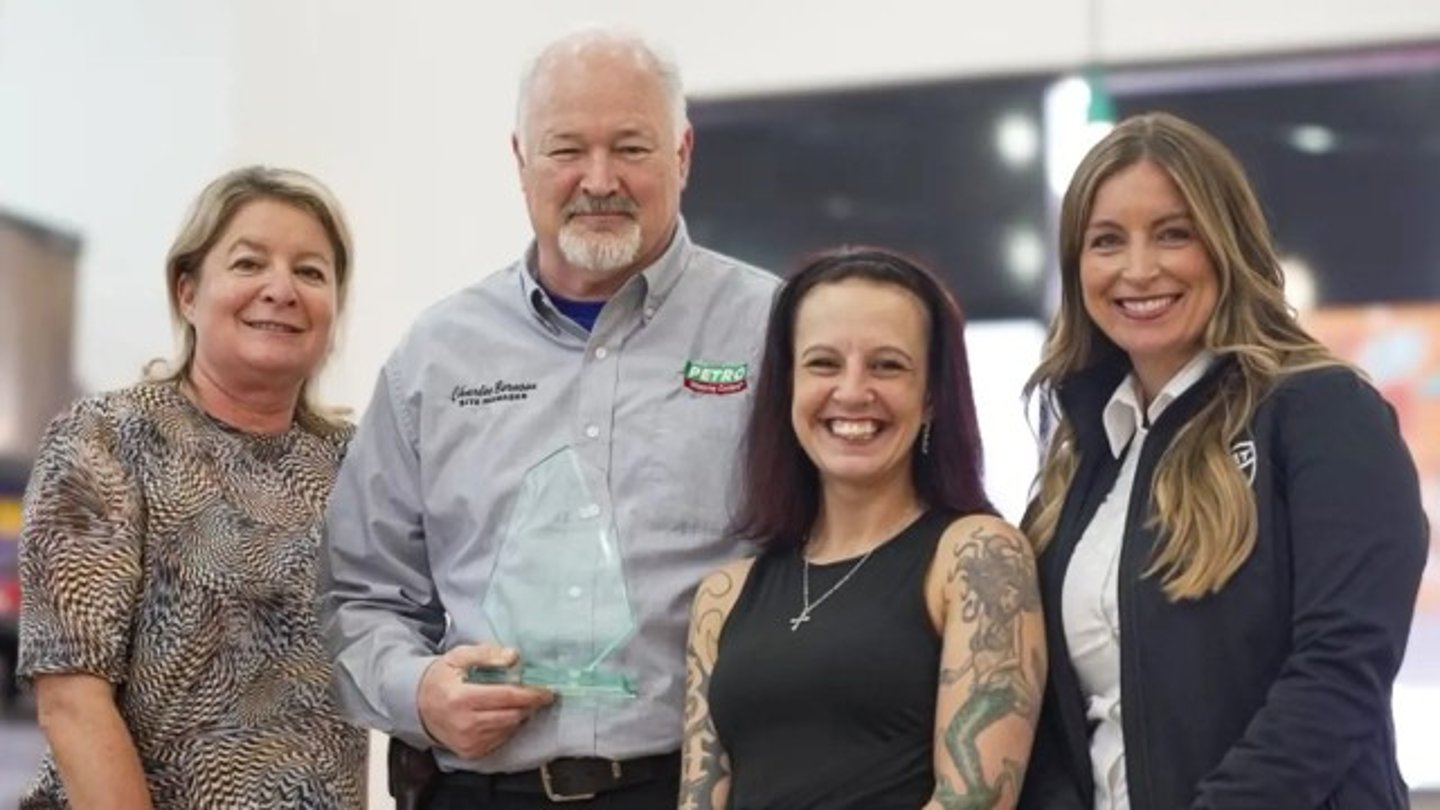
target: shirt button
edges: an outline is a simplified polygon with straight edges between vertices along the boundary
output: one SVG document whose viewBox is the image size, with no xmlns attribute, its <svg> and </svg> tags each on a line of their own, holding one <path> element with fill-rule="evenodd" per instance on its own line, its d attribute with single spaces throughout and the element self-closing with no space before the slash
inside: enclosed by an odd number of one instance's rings
<svg viewBox="0 0 1440 810">
<path fill-rule="evenodd" d="M 655 313 L 655 307 L 646 307 L 644 310 L 644 316 L 647 320 L 653 318 Z"/>
<path fill-rule="evenodd" d="M 592 424 L 583 429 L 586 436 L 593 439 L 598 437 L 600 433 L 598 426 Z"/>
<path fill-rule="evenodd" d="M 607 348 L 602 346 L 596 349 L 594 353 L 595 358 L 599 360 L 603 360 L 607 357 L 609 353 Z"/>
<path fill-rule="evenodd" d="M 588 504 L 577 511 L 581 518 L 593 518 L 598 516 L 601 510 L 598 504 Z"/>
</svg>

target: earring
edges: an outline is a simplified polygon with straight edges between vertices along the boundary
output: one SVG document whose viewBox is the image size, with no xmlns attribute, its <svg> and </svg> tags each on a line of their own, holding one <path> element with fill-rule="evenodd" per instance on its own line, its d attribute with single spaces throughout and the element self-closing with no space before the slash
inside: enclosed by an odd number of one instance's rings
<svg viewBox="0 0 1440 810">
<path fill-rule="evenodd" d="M 921 437 L 921 451 L 922 455 L 928 455 L 929 451 L 932 425 L 932 421 L 925 421 L 923 425 Z"/>
</svg>

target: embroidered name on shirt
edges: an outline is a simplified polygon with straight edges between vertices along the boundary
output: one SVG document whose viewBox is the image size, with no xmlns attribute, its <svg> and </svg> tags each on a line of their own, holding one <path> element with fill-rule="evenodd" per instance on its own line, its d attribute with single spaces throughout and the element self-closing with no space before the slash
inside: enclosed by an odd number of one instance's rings
<svg viewBox="0 0 1440 810">
<path fill-rule="evenodd" d="M 451 402 L 462 407 L 473 407 L 486 405 L 502 401 L 517 401 L 527 399 L 530 392 L 536 390 L 537 384 L 533 382 L 509 382 L 499 379 L 495 383 L 476 386 L 457 385 L 452 389 Z"/>
<path fill-rule="evenodd" d="M 1253 484 L 1255 475 L 1257 456 L 1255 442 L 1251 440 L 1244 440 L 1234 444 L 1231 449 L 1232 457 L 1243 476 L 1247 478 L 1247 483 Z"/>
<path fill-rule="evenodd" d="M 747 364 L 718 364 L 687 361 L 684 372 L 684 387 L 703 394 L 732 394 L 745 390 L 747 386 Z"/>
</svg>

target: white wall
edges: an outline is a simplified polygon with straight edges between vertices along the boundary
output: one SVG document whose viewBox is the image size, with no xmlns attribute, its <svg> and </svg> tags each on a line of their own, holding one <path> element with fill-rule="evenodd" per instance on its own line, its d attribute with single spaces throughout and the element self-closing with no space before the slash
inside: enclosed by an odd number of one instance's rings
<svg viewBox="0 0 1440 810">
<path fill-rule="evenodd" d="M 144 361 L 168 353 L 171 341 L 162 283 L 163 255 L 193 193 L 226 165 L 234 134 L 231 124 L 231 87 L 237 80 L 231 44 L 229 3 L 174 0 L 0 0 L 0 206 L 76 232 L 85 239 L 77 298 L 76 371 L 83 387 L 109 387 L 135 380 Z"/>
</svg>

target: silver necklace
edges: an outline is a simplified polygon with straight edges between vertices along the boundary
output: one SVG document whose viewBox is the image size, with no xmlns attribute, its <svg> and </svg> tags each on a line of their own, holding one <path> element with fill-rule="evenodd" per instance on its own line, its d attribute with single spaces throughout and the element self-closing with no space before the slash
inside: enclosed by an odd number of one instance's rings
<svg viewBox="0 0 1440 810">
<path fill-rule="evenodd" d="M 869 549 L 840 579 L 813 602 L 810 599 L 810 562 L 802 551 L 801 555 L 803 564 L 802 585 L 802 609 L 797 615 L 787 620 L 793 633 L 797 631 L 801 625 L 809 621 L 811 613 L 821 604 L 852 578 L 882 543 Z"/>
</svg>

